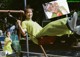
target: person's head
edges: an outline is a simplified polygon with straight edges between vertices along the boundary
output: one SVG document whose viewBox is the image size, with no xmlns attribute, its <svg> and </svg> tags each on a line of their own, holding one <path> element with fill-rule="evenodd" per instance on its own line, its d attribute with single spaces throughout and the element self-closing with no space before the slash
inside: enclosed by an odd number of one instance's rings
<svg viewBox="0 0 80 57">
<path fill-rule="evenodd" d="M 26 19 L 30 20 L 28 19 L 32 19 L 33 13 L 33 9 L 31 8 L 26 8 L 25 12 L 26 18 Z"/>
<path fill-rule="evenodd" d="M 11 36 L 10 31 L 6 31 L 6 36 L 9 37 Z"/>
<path fill-rule="evenodd" d="M 59 10 L 59 6 L 57 2 L 55 2 L 54 1 L 53 6 L 52 12 L 57 13 Z"/>
<path fill-rule="evenodd" d="M 48 3 L 47 6 L 47 11 L 51 12 L 52 10 L 52 3 Z"/>
</svg>

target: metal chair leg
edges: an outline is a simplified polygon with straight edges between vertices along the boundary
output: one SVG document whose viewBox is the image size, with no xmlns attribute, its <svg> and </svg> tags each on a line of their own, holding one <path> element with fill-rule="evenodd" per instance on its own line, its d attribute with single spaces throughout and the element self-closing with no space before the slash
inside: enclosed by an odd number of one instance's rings
<svg viewBox="0 0 80 57">
<path fill-rule="evenodd" d="M 27 53 L 27 57 L 29 57 L 29 43 L 28 34 L 26 34 L 26 43 Z"/>
</svg>

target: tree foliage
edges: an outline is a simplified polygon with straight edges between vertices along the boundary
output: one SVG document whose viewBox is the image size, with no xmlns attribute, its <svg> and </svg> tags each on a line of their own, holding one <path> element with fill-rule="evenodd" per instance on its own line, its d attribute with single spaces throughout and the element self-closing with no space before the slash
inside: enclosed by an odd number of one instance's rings
<svg viewBox="0 0 80 57">
<path fill-rule="evenodd" d="M 0 0 L 0 9 L 23 9 L 24 5 L 23 7 L 23 1 L 25 0 Z"/>
<path fill-rule="evenodd" d="M 12 1 L 13 0 L 0 0 L 0 9 L 7 9 L 10 4 Z"/>
</svg>

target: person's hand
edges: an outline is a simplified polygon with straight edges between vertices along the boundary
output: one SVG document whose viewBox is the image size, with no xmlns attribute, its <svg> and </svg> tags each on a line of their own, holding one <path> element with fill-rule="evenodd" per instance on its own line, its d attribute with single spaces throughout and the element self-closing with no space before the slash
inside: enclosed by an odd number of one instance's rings
<svg viewBox="0 0 80 57">
<path fill-rule="evenodd" d="M 19 20 L 17 20 L 17 24 L 20 25 L 21 23 L 21 21 Z"/>
<path fill-rule="evenodd" d="M 23 14 L 24 14 L 24 11 L 22 10 L 19 11 Z"/>
</svg>

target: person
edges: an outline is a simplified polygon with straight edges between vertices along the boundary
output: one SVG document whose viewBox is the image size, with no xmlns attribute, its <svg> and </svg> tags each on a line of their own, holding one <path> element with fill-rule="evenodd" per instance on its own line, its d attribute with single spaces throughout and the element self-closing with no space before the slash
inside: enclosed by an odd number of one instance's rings
<svg viewBox="0 0 80 57">
<path fill-rule="evenodd" d="M 70 18 L 72 19 L 68 21 L 69 17 L 67 18 L 57 19 L 59 20 L 53 21 L 51 22 L 44 27 L 43 28 L 38 24 L 33 21 L 32 20 L 32 14 L 33 16 L 32 9 L 31 8 L 27 8 L 26 11 L 26 20 L 22 22 L 22 27 L 20 23 L 21 23 L 20 20 L 17 20 L 18 25 L 21 31 L 24 36 L 26 35 L 25 32 L 26 31 L 27 31 L 29 35 L 30 35 L 32 40 L 33 40 L 34 43 L 38 44 L 38 42 L 36 38 L 38 38 L 44 36 L 61 36 L 65 34 L 72 34 L 72 31 L 70 30 L 73 30 L 68 28 L 67 24 L 67 22 L 69 26 L 72 25 L 68 23 L 72 23 L 74 26 L 71 26 L 70 28 L 72 27 L 74 32 L 76 33 L 78 34 L 80 33 L 77 33 L 79 31 L 76 32 L 77 29 L 80 29 L 75 27 L 77 27 L 77 26 L 74 25 L 76 25 L 77 15 L 77 14 L 75 11 L 72 18 Z M 74 27 L 76 28 L 74 29 Z"/>
<path fill-rule="evenodd" d="M 52 3 L 47 3 L 43 5 L 44 10 L 46 15 L 48 15 L 45 17 L 50 18 L 52 17 Z"/>
<path fill-rule="evenodd" d="M 12 45 L 14 51 L 17 55 L 18 56 L 21 50 L 21 48 L 18 37 L 17 33 L 17 29 L 15 29 L 15 31 L 14 29 L 12 33 L 11 33 Z"/>
<path fill-rule="evenodd" d="M 21 31 L 22 35 L 26 36 L 25 32 L 27 32 L 30 37 L 30 38 L 33 42 L 37 44 L 37 40 L 35 39 L 36 33 L 37 35 L 42 28 L 37 22 L 35 22 L 32 20 L 33 12 L 32 13 L 33 9 L 31 8 L 27 8 L 25 11 L 25 15 L 26 17 L 24 21 L 22 23 L 22 27 L 21 25 L 21 21 L 19 20 L 17 20 L 18 25 Z"/>
<path fill-rule="evenodd" d="M 56 1 L 52 3 L 52 7 L 53 5 L 52 9 L 52 13 L 53 13 L 52 17 L 62 16 L 63 15 L 68 13 L 66 9 L 64 8 L 66 7 L 60 6 L 59 7 L 58 1 L 57 3 Z"/>
<path fill-rule="evenodd" d="M 4 42 L 3 50 L 7 56 L 8 55 L 9 55 L 13 53 L 12 46 L 11 48 L 12 41 L 10 37 L 10 35 L 11 35 L 9 31 L 8 32 L 7 30 L 6 35 Z"/>
</svg>

